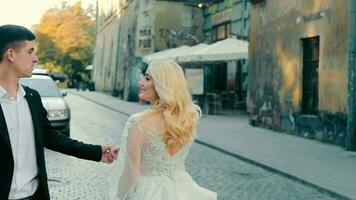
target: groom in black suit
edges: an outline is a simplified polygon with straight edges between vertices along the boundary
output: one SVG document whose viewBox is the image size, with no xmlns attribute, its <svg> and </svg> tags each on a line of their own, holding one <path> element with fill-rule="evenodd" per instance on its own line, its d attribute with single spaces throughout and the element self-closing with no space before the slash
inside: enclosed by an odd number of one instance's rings
<svg viewBox="0 0 356 200">
<path fill-rule="evenodd" d="M 84 159 L 103 162 L 110 163 L 117 158 L 118 148 L 107 145 L 103 146 L 87 144 L 69 138 L 55 131 L 47 119 L 47 112 L 43 106 L 38 92 L 30 88 L 19 85 L 19 78 L 32 76 L 33 65 L 38 61 L 34 53 L 35 46 L 34 42 L 35 36 L 31 31 L 23 27 L 14 25 L 5 25 L 0 27 L 0 200 L 11 199 L 38 199 L 50 200 L 44 154 L 44 147 L 56 151 L 69 155 Z"/>
</svg>

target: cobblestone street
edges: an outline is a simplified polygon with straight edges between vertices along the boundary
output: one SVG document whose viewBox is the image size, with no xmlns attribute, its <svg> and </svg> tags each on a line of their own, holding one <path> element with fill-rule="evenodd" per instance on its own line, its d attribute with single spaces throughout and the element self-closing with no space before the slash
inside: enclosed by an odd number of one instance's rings
<svg viewBox="0 0 356 200">
<path fill-rule="evenodd" d="M 197 143 L 195 143 L 189 156 L 187 162 L 187 170 L 200 185 L 209 189 L 218 192 L 218 200 L 235 200 L 239 199 L 246 200 L 285 200 L 289 199 L 298 200 L 330 200 L 335 198 L 327 196 L 312 188 L 304 186 L 298 183 L 277 175 L 255 166 L 244 162 L 238 159 Z M 50 191 L 52 199 L 69 200 L 81 199 L 86 200 L 102 200 L 109 199 L 111 194 L 115 190 L 119 176 L 119 170 L 117 162 L 110 165 L 88 161 L 78 159 L 47 150 L 46 157 Z M 99 144 L 120 144 L 120 136 L 125 123 L 127 119 L 127 116 L 99 105 L 72 94 L 69 94 L 66 99 L 70 106 L 72 119 L 71 124 L 71 137 L 88 143 Z"/>
</svg>

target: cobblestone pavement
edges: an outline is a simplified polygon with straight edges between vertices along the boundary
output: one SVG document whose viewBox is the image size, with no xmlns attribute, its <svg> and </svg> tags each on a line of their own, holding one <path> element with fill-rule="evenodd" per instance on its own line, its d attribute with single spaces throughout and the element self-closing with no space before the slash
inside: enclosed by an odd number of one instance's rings
<svg viewBox="0 0 356 200">
<path fill-rule="evenodd" d="M 257 167 L 215 150 L 199 144 L 195 143 L 187 160 L 187 170 L 200 185 L 209 189 L 218 192 L 218 200 L 235 200 L 239 199 L 246 200 L 328 200 L 335 199 L 312 188 L 304 186 L 300 184 Z M 79 199 L 88 200 L 104 200 L 109 199 L 116 187 L 119 174 L 119 170 L 117 162 L 110 165 L 78 159 L 47 150 L 46 155 L 47 168 L 49 179 L 49 187 L 52 199 L 67 200 L 75 200 Z M 120 144 L 120 134 L 128 117 L 83 99 L 70 93 L 66 98 L 71 108 L 72 119 L 71 126 L 71 137 L 85 142 L 97 144 Z"/>
</svg>

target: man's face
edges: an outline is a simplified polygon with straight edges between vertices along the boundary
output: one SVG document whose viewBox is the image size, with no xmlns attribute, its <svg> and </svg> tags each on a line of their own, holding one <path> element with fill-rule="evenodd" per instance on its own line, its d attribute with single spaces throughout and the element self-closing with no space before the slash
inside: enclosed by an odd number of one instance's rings
<svg viewBox="0 0 356 200">
<path fill-rule="evenodd" d="M 35 55 L 35 48 L 34 41 L 24 41 L 22 45 L 18 49 L 13 51 L 13 57 L 12 55 L 13 61 L 13 69 L 18 78 L 27 77 L 28 77 L 32 76 L 32 72 L 34 65 L 38 60 L 36 56 Z"/>
</svg>

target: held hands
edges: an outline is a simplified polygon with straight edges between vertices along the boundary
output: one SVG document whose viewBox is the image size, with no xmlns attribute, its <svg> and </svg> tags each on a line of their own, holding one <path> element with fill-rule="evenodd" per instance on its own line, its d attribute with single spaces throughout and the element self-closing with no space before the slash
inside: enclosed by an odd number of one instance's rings
<svg viewBox="0 0 356 200">
<path fill-rule="evenodd" d="M 116 146 L 104 145 L 102 147 L 102 155 L 101 162 L 105 163 L 110 164 L 115 160 L 116 160 L 118 155 L 119 149 L 120 148 Z"/>
</svg>

